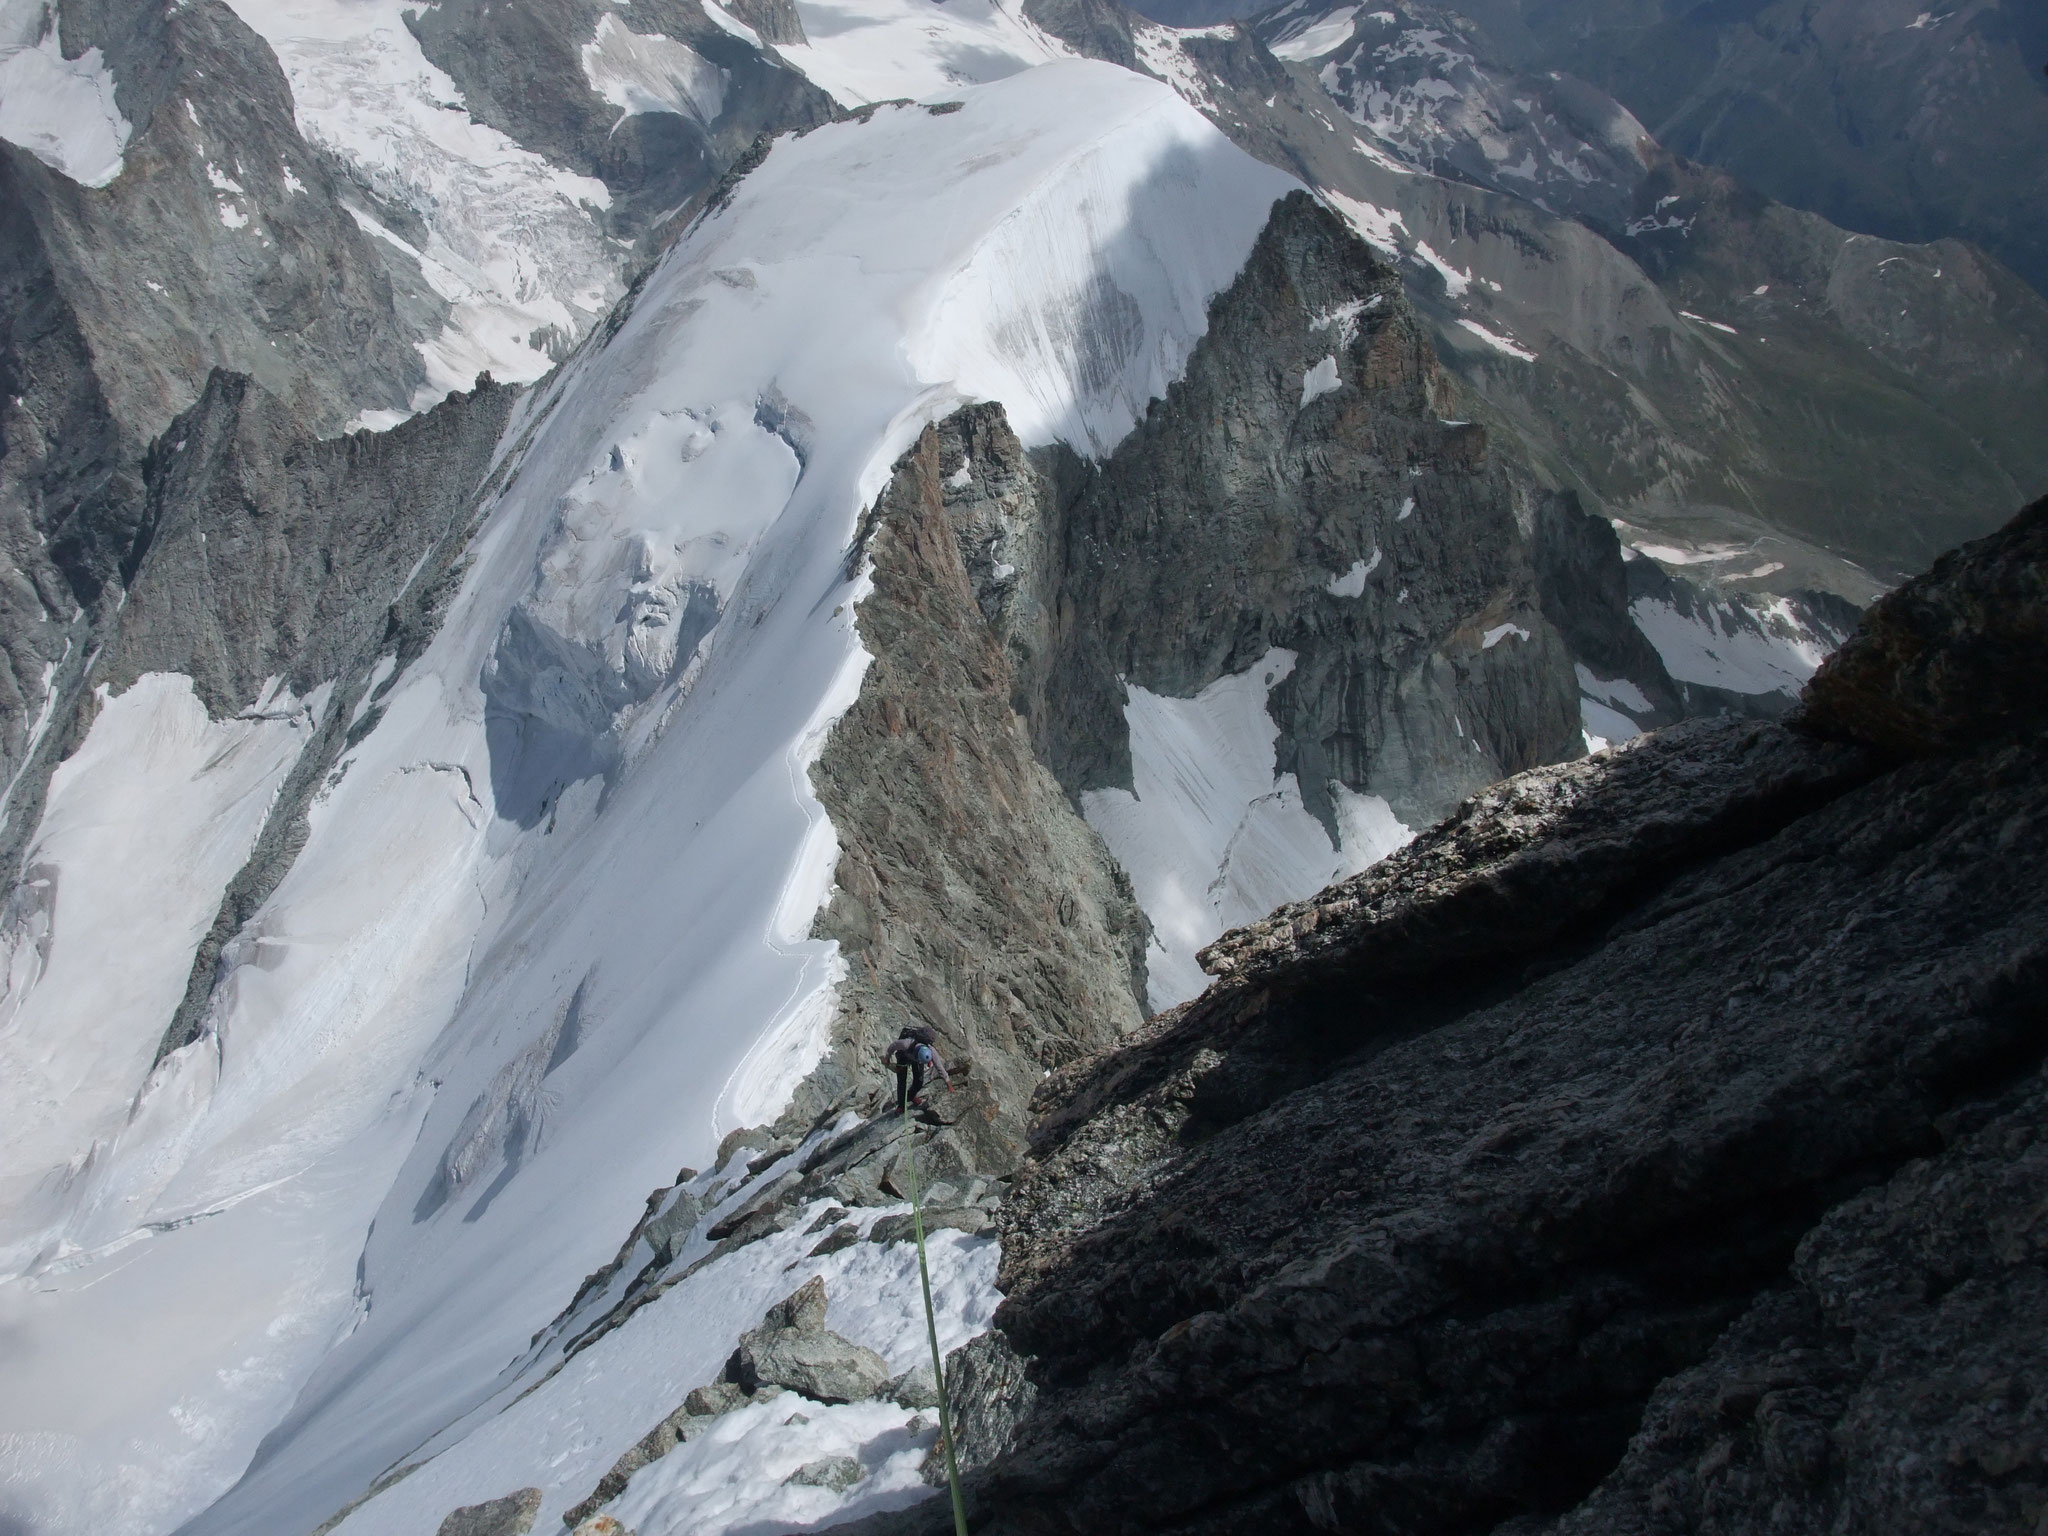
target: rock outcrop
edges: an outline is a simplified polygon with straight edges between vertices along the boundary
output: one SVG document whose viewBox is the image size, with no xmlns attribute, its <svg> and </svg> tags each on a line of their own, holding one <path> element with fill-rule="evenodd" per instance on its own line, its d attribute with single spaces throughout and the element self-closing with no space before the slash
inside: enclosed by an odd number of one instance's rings
<svg viewBox="0 0 2048 1536">
<path fill-rule="evenodd" d="M 2041 623 L 2038 508 L 1879 605 L 1845 658 L 1812 686 L 1806 725 L 1696 721 L 1580 763 L 1512 778 L 1373 871 L 1212 948 L 1217 985 L 1101 1059 L 1064 1068 L 1042 1090 L 1033 1157 L 1003 1209 L 1002 1344 L 1023 1363 L 994 1447 L 973 1475 L 977 1531 L 1514 1532 L 2035 1529 L 2047 1506 L 2047 1253 L 2039 1228 L 2040 1132 L 2048 1103 L 2048 751 L 2037 715 L 1995 701 L 2048 696 L 2048 652 L 1998 641 Z M 2012 602 L 1982 642 L 1969 610 L 1991 592 Z M 1925 724 L 1901 736 L 1899 699 Z M 987 1375 L 959 1354 L 948 1376 Z M 871 1528 L 922 1529 L 916 1513 Z"/>
<path fill-rule="evenodd" d="M 1184 376 L 1098 467 L 1057 448 L 1042 454 L 1039 528 L 965 529 L 977 591 L 1011 651 L 1037 748 L 1071 793 L 1131 783 L 1123 709 L 1128 685 L 1183 698 L 1283 647 L 1298 663 L 1271 693 L 1279 773 L 1295 773 L 1304 805 L 1335 835 L 1331 782 L 1382 795 L 1409 824 L 1431 821 L 1483 782 L 1581 750 L 1571 658 L 1538 601 L 1527 496 L 1445 372 L 1393 269 L 1322 206 L 1300 193 L 1282 202 L 1236 281 L 1218 297 Z"/>
</svg>

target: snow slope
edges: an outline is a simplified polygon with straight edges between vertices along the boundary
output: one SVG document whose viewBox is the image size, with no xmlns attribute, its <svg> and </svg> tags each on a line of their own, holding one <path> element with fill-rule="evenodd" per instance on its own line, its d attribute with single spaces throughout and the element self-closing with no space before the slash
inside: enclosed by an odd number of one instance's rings
<svg viewBox="0 0 2048 1536">
<path fill-rule="evenodd" d="M 0 1284 L 14 1338 L 0 1489 L 39 1533 L 247 1532 L 308 1530 L 432 1440 L 449 1479 L 406 1478 L 447 1507 L 501 1494 L 508 1466 L 569 1502 L 647 1426 L 641 1398 L 668 1406 L 694 1381 L 670 1374 L 671 1343 L 709 1360 L 795 1281 L 704 1272 L 725 1307 L 653 1306 L 619 1332 L 615 1418 L 573 1407 L 569 1371 L 524 1398 L 518 1417 L 478 1411 L 533 1384 L 499 1377 L 632 1227 L 646 1192 L 707 1159 L 725 1130 L 770 1118 L 819 1049 L 840 961 L 808 928 L 830 885 L 837 845 L 805 773 L 866 665 L 852 625 L 862 578 L 844 566 L 857 515 L 925 421 L 968 398 L 1001 398 L 1025 441 L 1108 447 L 1181 366 L 1288 179 L 1240 153 L 1164 86 L 1105 65 L 1065 61 L 969 91 L 956 114 L 895 107 L 784 142 L 659 264 L 614 334 L 581 352 L 516 418 L 500 451 L 514 471 L 490 510 L 441 633 L 380 699 L 381 715 L 316 799 L 304 853 L 230 949 L 204 1036 L 159 1068 L 62 1218 L 120 1238 L 61 1274 L 32 1266 Z M 148 1367 L 123 1373 L 92 1330 L 120 1314 L 190 1346 L 141 1345 Z M 433 1529 L 429 1518 L 373 1500 L 350 1519 L 350 1531 Z M 136 1095 L 133 1067 L 108 1066 L 100 1101 Z M 501 1448 L 466 1464 L 455 1452 L 490 1425 Z M 91 1502 L 94 1488 L 148 1487 L 147 1500 Z M 1105 334 L 1089 323 L 1106 302 L 1128 322 Z"/>
<path fill-rule="evenodd" d="M 778 45 L 773 51 L 846 107 L 905 98 L 927 102 L 958 94 L 963 87 L 1000 80 L 1043 63 L 1072 56 L 1071 50 L 1027 21 L 1020 5 L 1008 9 L 996 0 L 948 0 L 943 6 L 926 0 L 794 0 L 808 42 Z"/>
<path fill-rule="evenodd" d="M 1331 784 L 1339 805 L 1339 846 L 1304 807 L 1294 774 L 1275 774 L 1278 731 L 1267 710 L 1267 693 L 1293 670 L 1295 653 L 1275 648 L 1246 672 L 1220 678 L 1191 699 L 1174 699 L 1126 685 L 1134 788 L 1083 792 L 1083 812 L 1129 875 L 1153 930 L 1147 953 L 1149 1006 L 1156 1012 L 1198 995 L 1208 983 L 1194 955 L 1220 934 L 1360 870 L 1404 845 L 1412 836 L 1382 799 Z"/>
</svg>

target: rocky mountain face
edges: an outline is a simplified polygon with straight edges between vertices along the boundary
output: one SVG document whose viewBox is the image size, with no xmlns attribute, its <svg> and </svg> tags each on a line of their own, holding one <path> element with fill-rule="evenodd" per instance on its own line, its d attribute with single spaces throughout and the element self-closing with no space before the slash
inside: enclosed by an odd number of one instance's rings
<svg viewBox="0 0 2048 1536">
<path fill-rule="evenodd" d="M 1492 125 L 1499 143 L 1525 133 L 1532 114 L 1571 121 L 1603 93 L 1620 102 L 1668 151 L 1727 171 L 1781 204 L 1815 213 L 1844 228 L 1899 242 L 1969 241 L 2043 291 L 2048 285 L 2040 177 L 2048 131 L 2048 22 L 2022 0 L 1983 0 L 1931 10 L 1909 0 L 1869 3 L 1699 5 L 1660 0 L 1477 0 L 1428 17 L 1440 45 L 1460 52 L 1478 35 L 1481 53 L 1526 77 Z M 1174 28 L 1303 13 L 1313 8 L 1245 0 L 1145 0 L 1143 13 Z M 1339 65 L 1339 73 L 1393 107 L 1431 50 L 1424 44 L 1367 69 Z M 1521 165 L 1569 195 L 1539 149 L 1535 166 L 1516 153 L 1461 164 L 1488 185 L 1491 173 Z M 1419 14 L 1411 6 L 1369 8 L 1388 28 Z M 1609 115 L 1596 109 L 1588 123 L 1597 131 Z"/>
<path fill-rule="evenodd" d="M 1249 24 L 1276 59 L 1261 69 L 1248 46 L 1188 41 L 1230 87 L 1237 112 L 1272 118 L 1312 183 L 1338 195 L 1369 237 L 1402 255 L 1448 361 L 1534 452 L 1550 476 L 1651 535 L 1640 542 L 1690 555 L 1731 592 L 1825 587 L 1861 603 L 1938 552 L 1863 510 L 1909 479 L 1941 546 L 1988 530 L 1986 511 L 2038 495 L 2044 471 L 2036 435 L 1952 371 L 1927 365 L 1933 335 L 1970 356 L 1969 377 L 2008 379 L 2004 395 L 2037 416 L 2047 307 L 2014 273 L 1958 245 L 1918 247 L 1871 239 L 1682 162 L 1625 106 L 1559 57 L 1534 65 L 1489 22 L 1431 7 L 1364 10 L 1288 4 Z M 1306 122 L 1278 114 L 1277 65 L 1301 85 Z"/>
<path fill-rule="evenodd" d="M 1815 212 L 1845 227 L 1898 241 L 1968 240 L 2022 275 L 2039 290 L 2048 289 L 2048 228 L 2041 223 L 2043 147 L 2048 145 L 2048 24 L 2036 8 L 2009 0 L 1984 0 L 1939 10 L 1906 3 L 1699 7 L 1554 1 L 1482 7 L 1486 20 L 1529 67 L 1569 69 L 1633 106 L 1658 140 L 1676 153 L 1726 169 L 1780 202 Z"/>
<path fill-rule="evenodd" d="M 2039 1451 L 2041 1252 L 2035 1206 L 2042 1093 L 2040 632 L 2047 502 L 1880 603 L 1786 724 L 1685 724 L 1631 749 L 1507 779 L 1375 869 L 1229 935 L 1202 955 L 1218 984 L 1101 1058 L 1062 1069 L 1040 1092 L 1032 1158 L 1004 1207 L 1001 1330 L 957 1356 L 979 1530 L 1766 1530 L 1789 1517 L 1826 1528 L 2031 1530 L 2048 1489 Z M 862 1530 L 940 1529 L 922 1516 L 873 1521 Z"/>
</svg>

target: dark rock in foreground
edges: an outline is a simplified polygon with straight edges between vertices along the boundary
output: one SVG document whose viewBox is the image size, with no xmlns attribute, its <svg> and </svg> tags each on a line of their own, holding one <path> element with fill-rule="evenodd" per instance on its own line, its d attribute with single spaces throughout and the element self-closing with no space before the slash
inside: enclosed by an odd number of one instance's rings
<svg viewBox="0 0 2048 1536">
<path fill-rule="evenodd" d="M 1208 956 L 1219 983 L 1112 1053 L 1057 1072 L 1042 1091 L 1034 1154 L 1004 1207 L 1003 1338 L 1029 1365 L 992 1447 L 961 1426 L 979 1532 L 1887 1532 L 2039 1530 L 2048 1495 L 2048 1222 L 2042 1218 L 2048 1029 L 2048 742 L 2024 701 L 2048 697 L 2048 650 L 2013 642 L 2044 622 L 2039 507 L 1878 605 L 1861 639 L 1811 689 L 1806 726 L 1694 722 L 1619 752 L 1510 779 L 1368 874 L 1218 942 Z M 920 1530 L 936 1509 L 877 1520 L 876 1529 Z"/>
</svg>

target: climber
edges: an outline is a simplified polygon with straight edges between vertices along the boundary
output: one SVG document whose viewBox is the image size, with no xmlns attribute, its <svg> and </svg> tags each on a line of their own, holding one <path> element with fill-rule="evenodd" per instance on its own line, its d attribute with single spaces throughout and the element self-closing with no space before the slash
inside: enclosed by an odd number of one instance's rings
<svg viewBox="0 0 2048 1536">
<path fill-rule="evenodd" d="M 922 1096 L 927 1068 L 934 1070 L 949 1092 L 953 1090 L 948 1071 L 935 1049 L 935 1034 L 926 1026 L 906 1025 L 897 1038 L 885 1050 L 883 1062 L 895 1072 L 898 1086 L 897 1112 L 903 1114 L 908 1104 L 923 1108 Z"/>
</svg>

